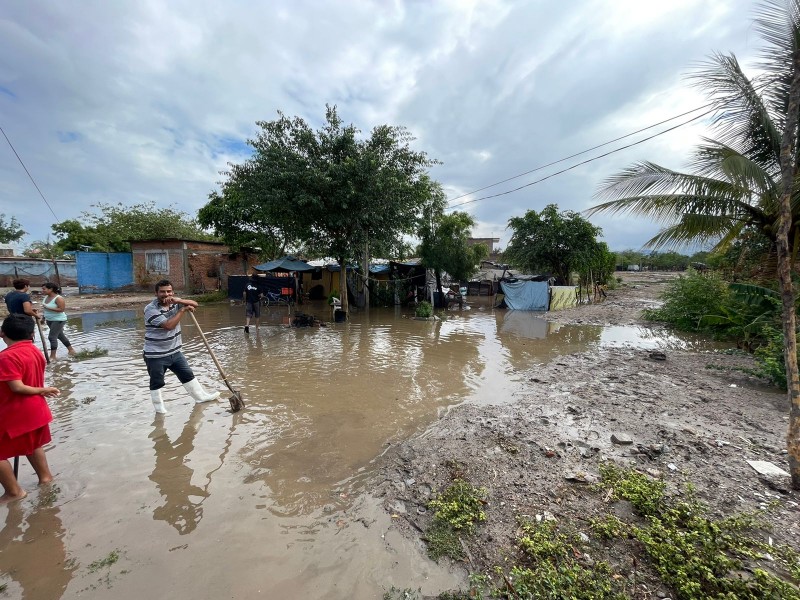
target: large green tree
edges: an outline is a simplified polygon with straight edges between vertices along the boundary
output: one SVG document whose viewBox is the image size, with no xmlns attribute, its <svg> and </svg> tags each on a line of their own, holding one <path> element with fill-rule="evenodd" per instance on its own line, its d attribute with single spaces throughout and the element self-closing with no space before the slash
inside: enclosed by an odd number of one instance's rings
<svg viewBox="0 0 800 600">
<path fill-rule="evenodd" d="M 14 216 L 11 217 L 8 223 L 5 220 L 5 214 L 0 213 L 0 243 L 8 243 L 20 240 L 26 232 L 22 228 Z"/>
<path fill-rule="evenodd" d="M 404 244 L 403 237 L 416 232 L 424 206 L 430 203 L 435 186 L 425 171 L 435 163 L 423 152 L 410 149 L 413 138 L 405 128 L 386 125 L 375 127 L 365 139 L 354 125 L 345 125 L 334 107 L 326 106 L 325 124 L 316 131 L 300 117 L 288 118 L 280 112 L 277 120 L 257 122 L 260 129 L 255 139 L 248 141 L 255 153 L 243 163 L 230 165 L 220 191 L 211 193 L 209 203 L 199 211 L 200 222 L 214 229 L 227 240 L 259 231 L 268 232 L 273 249 L 301 246 L 337 259 L 342 265 L 366 256 L 371 245 L 387 252 Z M 346 274 L 341 270 L 342 309 L 347 310 Z"/>
<path fill-rule="evenodd" d="M 126 206 L 119 204 L 97 204 L 98 213 L 83 212 L 81 220 L 71 219 L 53 225 L 52 229 L 58 240 L 57 247 L 58 251 L 87 250 L 106 252 L 130 252 L 130 241 L 149 239 L 161 239 L 180 238 L 198 240 L 214 240 L 214 236 L 207 232 L 188 214 L 173 208 L 159 208 L 153 202 Z"/>
<path fill-rule="evenodd" d="M 448 214 L 438 211 L 432 206 L 433 211 L 421 226 L 419 233 L 421 240 L 419 251 L 421 262 L 427 268 L 434 270 L 439 297 L 443 299 L 442 288 L 442 273 L 446 272 L 454 281 L 468 280 L 476 271 L 482 259 L 488 255 L 488 248 L 482 244 L 470 246 L 467 242 L 475 222 L 470 214 L 458 211 Z"/>
<path fill-rule="evenodd" d="M 504 254 L 504 258 L 519 269 L 534 273 L 552 275 L 560 285 L 570 285 L 573 272 L 580 271 L 597 258 L 598 254 L 608 249 L 601 248 L 597 239 L 601 232 L 600 228 L 593 225 L 579 214 L 572 211 L 558 211 L 557 205 L 549 204 L 539 213 L 530 209 L 523 217 L 513 217 L 508 221 L 513 233 L 509 244 Z"/>
<path fill-rule="evenodd" d="M 769 241 L 775 256 L 782 297 L 786 371 L 791 408 L 787 443 L 793 488 L 800 489 L 800 383 L 798 379 L 795 306 L 792 280 L 793 262 L 800 245 L 800 187 L 798 183 L 798 111 L 800 107 L 800 0 L 770 0 L 761 4 L 755 19 L 756 29 L 765 41 L 758 79 L 746 77 L 734 55 L 714 54 L 693 79 L 708 95 L 716 108 L 716 139 L 707 139 L 697 148 L 689 173 L 677 172 L 650 162 L 638 163 L 609 179 L 599 193 L 608 200 L 589 212 L 629 213 L 650 217 L 666 226 L 647 244 L 654 247 L 714 241 L 716 251 L 723 251 L 746 231 L 757 232 Z"/>
</svg>

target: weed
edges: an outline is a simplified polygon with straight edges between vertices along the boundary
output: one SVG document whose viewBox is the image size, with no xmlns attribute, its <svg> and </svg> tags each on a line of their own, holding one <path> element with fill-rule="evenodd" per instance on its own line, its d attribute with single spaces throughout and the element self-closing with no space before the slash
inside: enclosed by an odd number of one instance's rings
<svg viewBox="0 0 800 600">
<path fill-rule="evenodd" d="M 486 520 L 486 516 L 483 507 L 487 493 L 486 488 L 476 488 L 462 479 L 456 479 L 445 491 L 436 498 L 428 503 L 428 507 L 435 510 L 435 519 L 445 522 L 455 530 L 463 530 L 467 533 L 471 533 L 475 524 Z"/>
<path fill-rule="evenodd" d="M 611 487 L 613 497 L 627 500 L 646 521 L 644 526 L 630 525 L 630 534 L 641 543 L 652 565 L 664 583 L 673 589 L 680 600 L 743 599 L 765 599 L 800 600 L 798 553 L 786 546 L 777 550 L 755 539 L 750 533 L 760 525 L 758 518 L 751 514 L 742 514 L 718 520 L 710 518 L 705 507 L 695 499 L 690 489 L 678 500 L 666 496 L 663 482 L 654 480 L 634 471 L 628 471 L 606 464 L 601 470 L 603 484 Z M 764 555 L 773 551 L 772 561 L 767 564 Z M 749 572 L 747 578 L 740 575 L 745 572 Z M 767 568 L 758 566 L 762 561 Z"/>
<path fill-rule="evenodd" d="M 96 397 L 92 396 L 86 396 L 88 397 L 84 397 L 81 401 L 81 403 L 87 405 L 92 403 L 96 401 Z"/>
<path fill-rule="evenodd" d="M 47 488 L 43 488 L 43 491 L 39 493 L 38 502 L 39 509 L 50 506 L 57 500 L 61 491 L 60 487 L 56 484 L 52 484 Z"/>
<path fill-rule="evenodd" d="M 85 360 L 107 355 L 109 350 L 96 347 L 92 349 L 86 349 L 78 351 L 74 356 L 73 354 L 73 359 L 77 361 Z"/>
<path fill-rule="evenodd" d="M 445 521 L 434 520 L 428 528 L 425 534 L 424 540 L 426 541 L 428 555 L 432 560 L 437 561 L 443 556 L 447 556 L 455 560 L 460 560 L 464 558 L 464 553 L 460 539 L 459 532 L 450 527 Z"/>
<path fill-rule="evenodd" d="M 415 316 L 421 318 L 430 318 L 433 314 L 433 308 L 430 302 L 426 301 L 421 301 L 416 307 L 415 312 Z"/>
<path fill-rule="evenodd" d="M 204 304 L 226 301 L 228 298 L 228 292 L 225 290 L 218 290 L 218 291 L 197 295 L 190 297 L 199 303 Z"/>
<path fill-rule="evenodd" d="M 428 503 L 428 508 L 434 510 L 434 518 L 426 533 L 426 540 L 428 547 L 428 554 L 434 561 L 445 555 L 457 560 L 463 558 L 464 553 L 461 543 L 461 535 L 470 535 L 473 531 L 476 524 L 485 520 L 486 516 L 483 507 L 487 491 L 483 488 L 476 488 L 469 483 L 457 477 L 448 488 Z"/>
<path fill-rule="evenodd" d="M 136 319 L 114 319 L 96 323 L 94 326 L 98 328 L 103 327 L 112 327 L 121 326 L 136 325 Z"/>
<path fill-rule="evenodd" d="M 108 567 L 114 564 L 118 561 L 120 557 L 120 553 L 118 549 L 113 549 L 107 556 L 102 559 L 97 560 L 91 563 L 88 567 L 89 572 L 93 573 L 103 568 Z"/>
<path fill-rule="evenodd" d="M 392 586 L 388 592 L 384 593 L 383 600 L 420 600 L 419 590 L 413 590 L 409 588 L 399 589 Z"/>
<path fill-rule="evenodd" d="M 627 525 L 617 517 L 613 515 L 606 515 L 600 518 L 590 519 L 590 526 L 593 533 L 602 539 L 609 539 L 627 537 L 629 533 L 629 529 Z"/>
</svg>

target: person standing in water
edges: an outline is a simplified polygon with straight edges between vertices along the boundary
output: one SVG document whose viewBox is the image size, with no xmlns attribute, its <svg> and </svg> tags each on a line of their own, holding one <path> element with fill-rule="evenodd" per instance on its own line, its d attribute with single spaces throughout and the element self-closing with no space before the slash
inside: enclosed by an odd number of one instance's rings
<svg viewBox="0 0 800 600">
<path fill-rule="evenodd" d="M 207 392 L 196 379 L 192 370 L 182 352 L 181 328 L 180 321 L 186 311 L 192 312 L 198 307 L 198 303 L 192 300 L 179 298 L 174 295 L 172 283 L 164 278 L 155 284 L 156 298 L 144 308 L 145 328 L 145 338 L 143 355 L 150 379 L 149 386 L 152 402 L 157 414 L 167 414 L 162 395 L 162 389 L 165 384 L 164 376 L 167 369 L 173 372 L 196 403 L 210 402 L 219 398 L 220 392 Z"/>
<path fill-rule="evenodd" d="M 57 349 L 59 340 L 64 345 L 71 357 L 76 353 L 67 337 L 64 333 L 64 328 L 67 321 L 67 316 L 65 312 L 65 301 L 61 294 L 60 288 L 54 283 L 49 282 L 42 285 L 42 292 L 45 296 L 42 303 L 44 318 L 49 328 L 50 359 L 52 361 L 56 360 Z"/>
<path fill-rule="evenodd" d="M 249 333 L 249 327 L 251 318 L 255 320 L 255 327 L 258 328 L 260 316 L 261 303 L 261 299 L 263 295 L 259 290 L 258 285 L 258 279 L 257 274 L 253 273 L 250 280 L 246 286 L 242 296 L 245 303 L 245 308 L 246 322 L 244 328 L 244 333 Z"/>
<path fill-rule="evenodd" d="M 33 308 L 30 293 L 29 295 L 30 281 L 26 279 L 17 279 L 12 282 L 14 290 L 6 294 L 4 298 L 9 314 L 25 314 L 38 319 L 38 314 L 37 310 Z"/>
<path fill-rule="evenodd" d="M 40 484 L 48 483 L 53 480 L 43 447 L 52 440 L 49 425 L 53 418 L 45 398 L 59 395 L 60 391 L 56 387 L 44 387 L 45 358 L 32 342 L 35 324 L 32 316 L 16 313 L 5 318 L 0 327 L 0 335 L 7 346 L 0 354 L 0 484 L 5 492 L 0 497 L 0 504 L 24 498 L 28 494 L 18 483 L 8 459 L 22 455 L 26 456 L 37 475 Z"/>
</svg>

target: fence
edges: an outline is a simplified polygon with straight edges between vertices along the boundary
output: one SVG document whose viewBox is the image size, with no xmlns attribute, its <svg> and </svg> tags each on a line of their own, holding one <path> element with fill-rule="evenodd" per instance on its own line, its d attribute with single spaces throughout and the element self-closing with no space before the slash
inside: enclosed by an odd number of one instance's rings
<svg viewBox="0 0 800 600">
<path fill-rule="evenodd" d="M 0 287 L 12 287 L 14 279 L 26 279 L 30 281 L 33 289 L 37 288 L 47 282 L 54 282 L 64 286 L 72 286 L 77 285 L 78 275 L 77 277 L 76 262 L 60 260 L 56 261 L 40 259 L 22 258 L 2 258 L 0 262 Z"/>
<path fill-rule="evenodd" d="M 79 293 L 99 293 L 114 290 L 133 289 L 133 262 L 131 253 L 76 252 L 77 274 Z"/>
</svg>

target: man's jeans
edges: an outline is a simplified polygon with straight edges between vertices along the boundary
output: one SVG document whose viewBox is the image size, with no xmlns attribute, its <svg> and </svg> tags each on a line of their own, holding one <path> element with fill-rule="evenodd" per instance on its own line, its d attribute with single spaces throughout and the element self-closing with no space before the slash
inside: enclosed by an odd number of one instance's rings
<svg viewBox="0 0 800 600">
<path fill-rule="evenodd" d="M 177 352 L 169 356 L 157 358 L 144 358 L 150 378 L 149 390 L 156 390 L 164 387 L 165 383 L 164 376 L 167 369 L 173 372 L 182 383 L 186 383 L 194 379 L 194 374 L 182 352 Z"/>
</svg>

